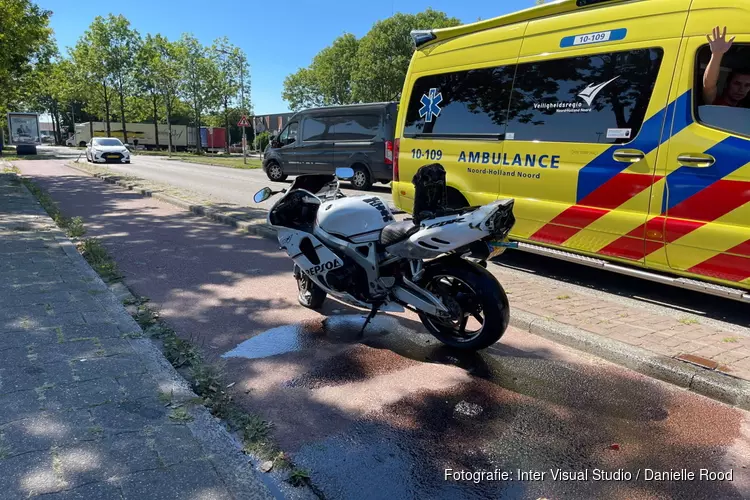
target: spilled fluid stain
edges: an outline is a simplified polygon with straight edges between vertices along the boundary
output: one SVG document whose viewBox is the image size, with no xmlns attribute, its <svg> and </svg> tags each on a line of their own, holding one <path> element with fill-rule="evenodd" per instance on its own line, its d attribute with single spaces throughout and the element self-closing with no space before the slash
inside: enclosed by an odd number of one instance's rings
<svg viewBox="0 0 750 500">
<path fill-rule="evenodd" d="M 399 322 L 394 318 L 386 316 L 377 316 L 369 323 L 362 336 L 360 333 L 365 320 L 365 316 L 359 315 L 338 315 L 322 319 L 280 326 L 261 333 L 243 342 L 230 351 L 222 355 L 222 358 L 234 358 L 259 359 L 313 348 L 332 343 L 346 343 L 357 342 L 385 335 L 396 330 Z"/>
</svg>

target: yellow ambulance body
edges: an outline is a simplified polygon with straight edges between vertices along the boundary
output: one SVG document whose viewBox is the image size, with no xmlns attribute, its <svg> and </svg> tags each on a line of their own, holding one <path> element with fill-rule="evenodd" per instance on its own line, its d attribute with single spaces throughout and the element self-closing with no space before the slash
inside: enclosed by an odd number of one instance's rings
<svg viewBox="0 0 750 500">
<path fill-rule="evenodd" d="M 717 26 L 725 26 L 736 40 L 723 59 L 720 87 L 728 85 L 730 72 L 750 69 L 750 1 L 726 0 L 563 0 L 505 16 L 460 27 L 413 33 L 417 47 L 406 78 L 397 120 L 393 194 L 396 205 L 411 212 L 414 188 L 410 180 L 421 165 L 440 162 L 446 169 L 451 206 L 481 205 L 503 197 L 515 198 L 517 223 L 511 235 L 523 249 L 750 302 L 750 110 L 744 104 L 732 107 L 705 103 L 702 77 L 712 53 L 706 36 Z"/>
</svg>

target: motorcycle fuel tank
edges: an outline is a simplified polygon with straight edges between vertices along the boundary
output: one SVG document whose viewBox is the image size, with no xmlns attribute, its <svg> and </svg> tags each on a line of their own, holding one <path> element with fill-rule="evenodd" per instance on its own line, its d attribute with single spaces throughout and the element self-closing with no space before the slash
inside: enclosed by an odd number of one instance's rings
<svg viewBox="0 0 750 500">
<path fill-rule="evenodd" d="M 327 233 L 348 238 L 357 235 L 367 235 L 371 233 L 378 238 L 380 232 L 385 226 L 395 220 L 385 201 L 378 196 L 364 196 L 348 197 L 330 201 L 323 203 L 317 213 L 317 226 Z"/>
</svg>

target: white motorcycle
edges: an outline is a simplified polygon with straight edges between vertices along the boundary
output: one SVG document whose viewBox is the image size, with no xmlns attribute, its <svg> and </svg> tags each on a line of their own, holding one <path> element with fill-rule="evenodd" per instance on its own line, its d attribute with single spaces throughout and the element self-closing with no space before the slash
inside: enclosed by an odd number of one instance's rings
<svg viewBox="0 0 750 500">
<path fill-rule="evenodd" d="M 415 190 L 414 219 L 397 222 L 385 200 L 373 195 L 347 197 L 340 192 L 338 179 L 350 179 L 354 173 L 351 168 L 336 169 L 336 175 L 302 175 L 297 177 L 289 189 L 274 192 L 268 186 L 254 195 L 254 202 L 260 203 L 279 193 L 284 193 L 269 212 L 268 223 L 277 230 L 279 244 L 295 262 L 294 275 L 298 284 L 300 304 L 313 310 L 321 307 L 327 295 L 354 306 L 371 309 L 361 331 L 379 311 L 402 312 L 407 308 L 417 313 L 427 330 L 443 343 L 460 349 L 479 350 L 496 343 L 506 330 L 509 322 L 509 303 L 503 288 L 486 268 L 486 261 L 515 245 L 506 239 L 515 222 L 512 199 L 499 200 L 488 205 L 455 210 L 444 209 L 446 197 L 445 172 L 442 166 L 435 164 L 422 167 L 414 178 Z"/>
</svg>

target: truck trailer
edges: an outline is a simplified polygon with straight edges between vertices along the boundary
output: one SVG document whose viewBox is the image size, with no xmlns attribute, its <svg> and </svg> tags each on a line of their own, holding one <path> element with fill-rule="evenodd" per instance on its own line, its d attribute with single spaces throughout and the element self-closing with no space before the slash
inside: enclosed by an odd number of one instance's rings
<svg viewBox="0 0 750 500">
<path fill-rule="evenodd" d="M 167 149 L 169 142 L 169 127 L 165 124 L 158 124 L 158 145 L 156 139 L 156 132 L 154 124 L 140 123 L 125 123 L 128 137 L 128 143 L 137 147 L 143 146 L 146 150 L 158 149 Z M 94 137 L 108 137 L 105 122 L 85 122 L 75 125 L 75 135 L 67 140 L 67 145 L 75 145 L 83 147 Z M 195 128 L 182 125 L 172 125 L 172 144 L 176 151 L 183 151 L 196 146 Z M 121 123 L 110 122 L 110 136 L 125 141 Z"/>
</svg>

